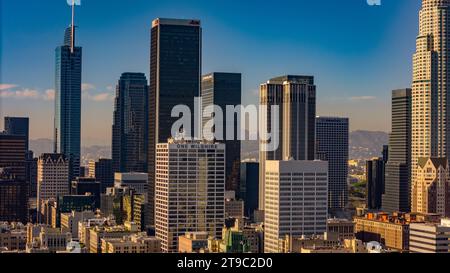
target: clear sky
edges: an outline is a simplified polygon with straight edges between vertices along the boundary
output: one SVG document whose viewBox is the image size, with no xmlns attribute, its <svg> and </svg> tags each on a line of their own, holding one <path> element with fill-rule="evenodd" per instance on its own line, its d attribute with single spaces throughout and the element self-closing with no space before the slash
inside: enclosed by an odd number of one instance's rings
<svg viewBox="0 0 450 273">
<path fill-rule="evenodd" d="M 82 145 L 102 144 L 110 146 L 114 91 L 116 83 L 122 72 L 144 72 L 149 75 L 150 22 L 156 17 L 194 18 L 202 20 L 203 34 L 203 72 L 239 72 L 243 74 L 243 97 L 245 103 L 257 103 L 259 84 L 272 77 L 287 74 L 305 74 L 315 76 L 318 95 L 318 115 L 350 116 L 352 129 L 390 131 L 390 93 L 392 89 L 410 87 L 412 58 L 415 47 L 415 38 L 418 32 L 418 14 L 421 0 L 381 0 L 381 6 L 369 6 L 365 0 L 279 0 L 275 1 L 247 0 L 162 0 L 158 1 L 142 0 L 123 1 L 113 0 L 82 0 L 82 6 L 77 8 L 76 24 L 78 25 L 77 44 L 83 46 L 83 90 Z M 62 43 L 64 30 L 70 23 L 70 9 L 65 0 L 0 0 L 1 5 L 0 112 L 0 127 L 3 128 L 3 116 L 30 116 L 31 138 L 52 138 L 53 123 L 54 49 Z"/>
</svg>

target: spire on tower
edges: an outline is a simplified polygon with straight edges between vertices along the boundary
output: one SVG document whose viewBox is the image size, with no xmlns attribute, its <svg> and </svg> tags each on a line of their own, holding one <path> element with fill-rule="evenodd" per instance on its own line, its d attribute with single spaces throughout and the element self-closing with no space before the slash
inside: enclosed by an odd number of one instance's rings
<svg viewBox="0 0 450 273">
<path fill-rule="evenodd" d="M 71 50 L 72 54 L 74 52 L 75 44 L 75 38 L 76 40 L 75 33 L 75 27 L 76 29 L 75 22 L 75 6 L 80 5 L 81 5 L 81 0 L 67 0 L 67 4 L 72 7 L 71 8 L 71 22 L 70 26 L 66 29 L 65 34 L 64 41 L 64 45 L 69 46 Z"/>
</svg>

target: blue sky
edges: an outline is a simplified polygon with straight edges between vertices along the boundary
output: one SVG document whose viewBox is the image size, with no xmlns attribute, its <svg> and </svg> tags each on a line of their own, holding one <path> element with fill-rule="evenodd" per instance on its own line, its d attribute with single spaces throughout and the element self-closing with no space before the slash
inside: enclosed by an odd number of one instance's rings
<svg viewBox="0 0 450 273">
<path fill-rule="evenodd" d="M 390 90 L 410 86 L 411 78 L 411 61 L 418 29 L 419 0 L 381 0 L 382 6 L 368 6 L 365 0 L 285 0 L 271 1 L 243 0 L 239 1 L 221 0 L 166 0 L 162 1 L 136 0 L 130 1 L 82 0 L 82 6 L 77 9 L 76 22 L 78 26 L 77 44 L 83 46 L 83 81 L 84 85 L 82 141 L 84 145 L 99 144 L 110 144 L 114 87 L 121 73 L 128 71 L 149 73 L 149 32 L 152 20 L 157 17 L 196 18 L 202 20 L 203 32 L 203 70 L 205 74 L 212 71 L 239 72 L 243 74 L 243 93 L 245 103 L 256 103 L 259 84 L 272 77 L 284 74 L 307 74 L 316 76 L 318 99 L 318 114 L 324 115 L 350 116 L 352 130 L 362 129 L 390 131 Z M 53 124 L 54 48 L 62 43 L 64 29 L 70 24 L 70 9 L 65 0 L 1 0 L 1 41 L 0 78 L 1 88 L 0 115 L 31 116 L 31 138 L 51 138 Z"/>
</svg>

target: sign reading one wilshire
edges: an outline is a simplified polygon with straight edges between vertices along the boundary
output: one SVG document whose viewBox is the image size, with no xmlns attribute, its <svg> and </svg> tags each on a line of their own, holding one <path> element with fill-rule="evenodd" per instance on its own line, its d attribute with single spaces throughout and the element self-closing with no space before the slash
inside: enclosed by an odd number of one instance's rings
<svg viewBox="0 0 450 273">
<path fill-rule="evenodd" d="M 201 98 L 194 98 L 194 113 L 201 113 L 202 117 L 194 119 L 194 130 L 192 130 L 192 112 L 189 106 L 185 105 L 178 105 L 173 108 L 171 113 L 171 117 L 179 119 L 173 123 L 171 130 L 171 135 L 176 138 L 182 138 L 186 140 L 196 140 L 203 139 L 209 141 L 221 141 L 225 140 L 229 141 L 234 140 L 236 135 L 237 140 L 260 140 L 262 144 L 260 149 L 265 152 L 276 151 L 279 147 L 280 143 L 279 134 L 280 126 L 279 122 L 280 118 L 280 111 L 278 105 L 270 105 L 271 127 L 271 132 L 268 131 L 267 125 L 263 122 L 259 123 L 258 120 L 264 120 L 265 116 L 268 111 L 268 105 L 260 105 L 259 108 L 255 105 L 250 105 L 246 106 L 240 105 L 236 106 L 232 105 L 227 105 L 225 111 L 218 105 L 208 105 L 201 111 Z M 209 119 L 202 127 L 200 121 L 204 118 Z M 224 130 L 224 116 L 226 116 L 227 124 L 225 125 L 228 130 Z M 234 125 L 237 121 L 237 132 L 234 131 Z M 245 129 L 248 128 L 249 134 Z"/>
</svg>

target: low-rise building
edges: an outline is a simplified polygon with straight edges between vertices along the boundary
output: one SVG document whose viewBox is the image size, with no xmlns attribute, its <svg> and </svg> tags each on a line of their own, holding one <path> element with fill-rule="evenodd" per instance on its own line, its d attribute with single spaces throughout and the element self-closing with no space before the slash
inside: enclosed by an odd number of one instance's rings
<svg viewBox="0 0 450 273">
<path fill-rule="evenodd" d="M 209 233 L 207 232 L 188 232 L 184 235 L 179 237 L 179 241 L 178 243 L 179 247 L 178 252 L 181 253 L 199 253 L 203 250 L 206 250 L 208 247 L 208 243 Z"/>
<path fill-rule="evenodd" d="M 36 225 L 28 224 L 27 227 L 27 247 L 26 245 L 27 252 L 40 251 L 40 250 L 47 251 L 54 253 L 54 252 L 66 250 L 67 245 L 71 240 L 71 232 L 64 232 L 59 228 L 54 228 L 44 225 Z"/>
<path fill-rule="evenodd" d="M 335 246 L 315 246 L 317 245 L 303 247 L 300 249 L 300 253 L 305 254 L 319 254 L 331 253 L 336 254 L 340 253 L 344 254 L 357 253 L 367 253 L 369 252 L 366 247 L 364 243 L 362 241 L 355 239 L 345 239 L 343 244 Z"/>
<path fill-rule="evenodd" d="M 222 237 L 221 239 L 209 237 L 208 240 L 208 244 L 207 248 L 204 252 L 215 253 L 262 253 L 264 245 L 263 236 L 262 226 L 254 224 L 255 225 L 244 225 L 240 223 L 238 219 L 231 219 L 230 221 L 226 221 L 226 223 L 222 230 Z"/>
<path fill-rule="evenodd" d="M 237 219 L 241 225 L 243 223 L 244 215 L 244 201 L 240 200 L 237 200 L 235 196 L 236 195 L 234 191 L 227 191 L 225 194 L 225 219 L 232 218 Z"/>
<path fill-rule="evenodd" d="M 318 248 L 324 248 L 331 249 L 340 246 L 341 243 L 338 237 L 338 233 L 324 233 L 323 235 L 317 236 L 297 236 L 287 235 L 283 238 L 279 239 L 278 246 L 278 253 L 301 253 L 302 249 L 308 249 L 313 247 Z"/>
<path fill-rule="evenodd" d="M 440 224 L 434 223 L 411 223 L 410 228 L 410 236 L 409 240 L 410 252 L 415 253 L 450 253 L 450 219 L 442 219 Z"/>
<path fill-rule="evenodd" d="M 78 237 L 80 244 L 81 244 L 89 249 L 90 245 L 90 230 L 97 226 L 116 226 L 116 224 L 115 220 L 107 218 L 95 218 L 91 219 L 87 219 L 78 223 Z"/>
<path fill-rule="evenodd" d="M 101 252 L 104 253 L 161 253 L 161 241 L 155 237 L 150 237 L 143 233 L 139 233 L 137 234 L 128 235 L 120 238 L 101 238 Z"/>
<path fill-rule="evenodd" d="M 409 251 L 409 222 L 403 214 L 390 215 L 386 213 L 369 213 L 364 217 L 354 217 L 355 225 L 355 232 L 356 238 L 366 243 L 373 241 L 378 242 L 385 246 L 386 248 L 401 251 Z"/>
<path fill-rule="evenodd" d="M 351 239 L 355 238 L 355 224 L 353 221 L 345 219 L 338 219 L 334 218 L 336 219 L 329 219 L 327 223 L 327 232 L 330 233 L 334 233 L 338 234 L 338 236 L 339 240 L 343 241 L 346 239 Z"/>
<path fill-rule="evenodd" d="M 264 249 L 264 234 L 263 225 L 261 224 L 252 224 L 248 225 L 245 225 L 242 229 L 242 231 L 247 241 L 248 246 L 249 248 L 249 252 L 254 253 L 263 253 Z"/>
<path fill-rule="evenodd" d="M 72 235 L 72 239 L 75 240 L 79 240 L 79 222 L 83 221 L 86 219 L 90 219 L 95 218 L 95 213 L 91 211 L 87 211 L 81 212 L 73 211 L 69 213 L 62 213 L 60 217 L 61 221 L 61 227 L 63 231 L 70 232 Z"/>
<path fill-rule="evenodd" d="M 0 248 L 3 248 L 3 251 L 7 251 L 26 250 L 26 244 L 27 234 L 26 229 L 24 225 L 20 223 L 14 223 L 10 224 L 6 223 L 0 223 Z"/>
<path fill-rule="evenodd" d="M 140 232 L 140 229 L 133 223 L 127 223 L 122 226 L 110 226 L 112 227 L 104 226 L 97 226 L 90 230 L 89 247 L 89 253 L 101 253 L 102 249 L 102 239 L 117 238 L 122 238 L 128 235 L 132 235 Z"/>
</svg>

